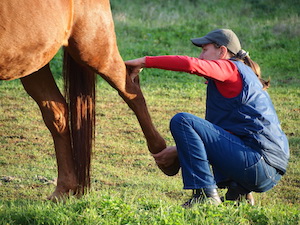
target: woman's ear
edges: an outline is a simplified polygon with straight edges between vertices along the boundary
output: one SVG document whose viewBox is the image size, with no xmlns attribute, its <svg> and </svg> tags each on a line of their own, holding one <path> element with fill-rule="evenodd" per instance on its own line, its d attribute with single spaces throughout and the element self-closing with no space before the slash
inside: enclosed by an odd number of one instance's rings
<svg viewBox="0 0 300 225">
<path fill-rule="evenodd" d="M 230 58 L 228 55 L 228 50 L 225 46 L 221 46 L 220 49 L 220 59 L 226 59 Z"/>
</svg>

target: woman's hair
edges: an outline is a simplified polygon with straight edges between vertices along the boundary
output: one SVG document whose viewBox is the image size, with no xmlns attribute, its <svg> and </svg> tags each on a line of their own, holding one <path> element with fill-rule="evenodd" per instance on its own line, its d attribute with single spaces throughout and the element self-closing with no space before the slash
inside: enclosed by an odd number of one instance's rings
<svg viewBox="0 0 300 225">
<path fill-rule="evenodd" d="M 261 71 L 260 67 L 256 62 L 251 59 L 248 53 L 249 52 L 243 51 L 245 50 L 241 50 L 236 54 L 235 54 L 228 50 L 231 55 L 231 59 L 236 61 L 240 61 L 242 62 L 251 68 L 253 71 L 255 73 L 262 84 L 263 85 L 263 89 L 265 90 L 270 87 L 270 79 L 266 81 L 267 80 L 262 79 L 261 75 Z M 214 44 L 216 48 L 220 48 L 221 47 L 217 44 Z"/>
<path fill-rule="evenodd" d="M 254 72 L 255 73 L 262 84 L 263 85 L 263 89 L 265 90 L 270 87 L 270 79 L 267 80 L 267 81 L 262 78 L 261 75 L 261 71 L 260 66 L 247 55 L 247 56 L 244 57 L 244 59 L 240 59 L 240 60 L 244 62 L 244 64 L 248 65 Z M 239 61 L 239 57 L 238 59 Z"/>
</svg>

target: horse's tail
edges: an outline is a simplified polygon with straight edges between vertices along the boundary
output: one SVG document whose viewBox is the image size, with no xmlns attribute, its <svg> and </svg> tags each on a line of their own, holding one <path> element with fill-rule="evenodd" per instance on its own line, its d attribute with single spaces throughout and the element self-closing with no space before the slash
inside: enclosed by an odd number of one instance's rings
<svg viewBox="0 0 300 225">
<path fill-rule="evenodd" d="M 64 52 L 64 67 L 63 71 L 65 82 L 65 95 L 69 106 L 71 138 L 73 153 L 73 157 L 79 185 L 78 192 L 84 195 L 86 189 L 90 187 L 90 168 L 92 148 L 94 144 L 95 130 L 94 131 L 95 123 L 95 92 L 96 74 L 89 69 L 77 63 L 65 49 Z"/>
</svg>

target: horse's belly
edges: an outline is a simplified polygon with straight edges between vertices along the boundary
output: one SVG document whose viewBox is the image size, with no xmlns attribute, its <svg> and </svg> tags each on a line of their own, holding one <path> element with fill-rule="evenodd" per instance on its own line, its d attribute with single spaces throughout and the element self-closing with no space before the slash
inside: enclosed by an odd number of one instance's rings
<svg viewBox="0 0 300 225">
<path fill-rule="evenodd" d="M 10 80 L 23 77 L 38 70 L 49 62 L 67 39 L 70 27 L 71 13 L 71 1 L 67 0 L 0 0 L 0 79 L 5 80 Z"/>
</svg>

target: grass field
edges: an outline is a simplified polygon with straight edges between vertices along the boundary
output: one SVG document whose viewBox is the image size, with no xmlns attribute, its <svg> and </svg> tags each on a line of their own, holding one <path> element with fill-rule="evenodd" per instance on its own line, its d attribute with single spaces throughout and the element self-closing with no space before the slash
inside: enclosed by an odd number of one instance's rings
<svg viewBox="0 0 300 225">
<path fill-rule="evenodd" d="M 147 149 L 145 140 L 135 116 L 112 88 L 99 77 L 97 86 L 96 133 L 95 148 L 92 164 L 92 188 L 90 193 L 80 199 L 71 198 L 64 203 L 55 204 L 44 200 L 54 189 L 57 172 L 56 163 L 52 139 L 41 118 L 38 107 L 25 92 L 19 80 L 0 82 L 0 224 L 189 224 L 193 225 L 198 224 L 300 224 L 300 50 L 300 3 L 296 0 L 281 1 L 277 0 L 224 1 L 220 0 L 167 0 L 163 1 L 123 0 L 111 0 L 120 52 L 125 60 L 147 55 L 178 54 L 198 57 L 200 51 L 189 42 L 190 38 L 201 36 L 216 28 L 231 28 L 238 34 L 245 50 L 249 51 L 253 60 L 260 64 L 265 78 L 271 77 L 271 87 L 269 91 L 285 132 L 289 138 L 291 155 L 289 166 L 287 173 L 276 187 L 266 193 L 254 194 L 256 205 L 252 207 L 244 203 L 238 206 L 228 202 L 219 206 L 201 205 L 189 210 L 182 209 L 179 205 L 189 198 L 191 193 L 182 189 L 181 176 L 167 177 L 157 168 Z M 154 122 L 157 128 L 170 145 L 174 144 L 168 128 L 170 120 L 175 113 L 185 111 L 203 117 L 205 110 L 205 86 L 202 78 L 187 74 L 151 69 L 145 69 L 141 74 L 141 86 Z M 50 65 L 60 87 L 62 86 L 61 73 L 61 55 L 59 52 Z"/>
</svg>

